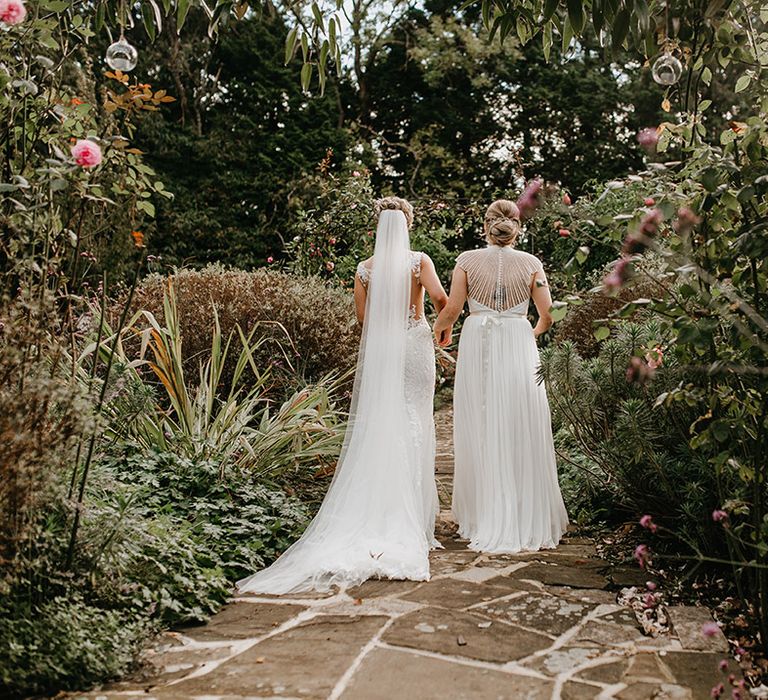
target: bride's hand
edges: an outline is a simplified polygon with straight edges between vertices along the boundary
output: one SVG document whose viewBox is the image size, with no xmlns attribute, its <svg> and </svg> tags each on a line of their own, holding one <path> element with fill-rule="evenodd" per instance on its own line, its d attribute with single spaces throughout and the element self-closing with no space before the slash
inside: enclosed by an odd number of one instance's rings
<svg viewBox="0 0 768 700">
<path fill-rule="evenodd" d="M 435 338 L 440 347 L 446 347 L 452 343 L 452 326 L 443 326 L 436 322 L 434 329 Z"/>
</svg>

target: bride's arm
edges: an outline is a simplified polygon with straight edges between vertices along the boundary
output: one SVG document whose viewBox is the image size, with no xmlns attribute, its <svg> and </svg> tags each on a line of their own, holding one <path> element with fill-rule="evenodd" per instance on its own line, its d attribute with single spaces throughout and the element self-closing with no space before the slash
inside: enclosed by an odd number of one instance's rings
<svg viewBox="0 0 768 700">
<path fill-rule="evenodd" d="M 430 257 L 422 253 L 422 258 L 420 276 L 420 281 L 430 298 L 435 308 L 438 313 L 445 307 L 448 297 L 436 272 L 434 264 Z"/>
<path fill-rule="evenodd" d="M 359 275 L 356 274 L 354 280 L 354 296 L 357 320 L 362 325 L 364 320 L 367 294 L 367 289 L 360 279 Z"/>
<path fill-rule="evenodd" d="M 456 266 L 453 272 L 450 293 L 446 304 L 441 311 L 435 324 L 434 331 L 438 344 L 442 347 L 449 345 L 451 341 L 451 328 L 458 318 L 463 308 L 467 298 L 467 276 L 465 271 L 461 268 Z"/>
<path fill-rule="evenodd" d="M 551 326 L 553 322 L 551 313 L 552 301 L 550 290 L 543 270 L 540 270 L 534 274 L 531 290 L 531 295 L 537 310 L 539 318 L 534 330 L 535 337 L 539 336 L 548 330 Z"/>
</svg>

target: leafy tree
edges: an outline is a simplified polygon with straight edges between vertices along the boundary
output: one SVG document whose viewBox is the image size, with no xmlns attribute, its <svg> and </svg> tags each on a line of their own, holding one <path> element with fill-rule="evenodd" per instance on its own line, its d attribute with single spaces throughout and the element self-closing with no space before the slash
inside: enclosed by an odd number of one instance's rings
<svg viewBox="0 0 768 700">
<path fill-rule="evenodd" d="M 175 85 L 179 96 L 175 111 L 159 117 L 141 131 L 140 139 L 151 155 L 150 160 L 175 195 L 175 201 L 160 206 L 152 247 L 174 262 L 188 261 L 197 264 L 220 261 L 243 267 L 258 265 L 282 247 L 280 238 L 291 196 L 291 183 L 317 163 L 329 148 L 343 152 L 347 136 L 337 125 L 337 111 L 331 97 L 307 99 L 301 92 L 295 78 L 295 65 L 284 66 L 282 45 L 287 28 L 279 15 L 266 13 L 229 26 L 216 43 L 207 36 L 205 22 L 189 19 L 183 46 L 171 32 L 141 51 L 148 54 L 143 67 L 146 73 L 158 72 L 164 82 Z"/>
</svg>

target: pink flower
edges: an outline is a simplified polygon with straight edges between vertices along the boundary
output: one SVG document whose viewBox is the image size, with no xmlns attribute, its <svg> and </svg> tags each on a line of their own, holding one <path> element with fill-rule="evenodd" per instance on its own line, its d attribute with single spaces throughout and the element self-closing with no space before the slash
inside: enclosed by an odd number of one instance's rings
<svg viewBox="0 0 768 700">
<path fill-rule="evenodd" d="M 11 25 L 19 24 L 25 19 L 27 12 L 23 0 L 0 0 L 0 21 L 6 24 Z"/>
<path fill-rule="evenodd" d="M 361 173 L 358 171 L 356 170 L 352 172 L 353 177 L 357 178 L 358 177 L 359 177 Z"/>
<path fill-rule="evenodd" d="M 658 346 L 655 347 L 647 353 L 646 352 L 645 358 L 649 367 L 654 370 L 662 366 L 663 362 L 663 354 L 662 349 Z"/>
<path fill-rule="evenodd" d="M 645 567 L 650 561 L 650 551 L 646 544 L 641 544 L 636 547 L 633 555 L 636 560 L 641 568 L 645 568 Z"/>
<path fill-rule="evenodd" d="M 712 512 L 712 517 L 713 521 L 718 522 L 727 522 L 729 516 L 725 510 L 717 509 Z"/>
<path fill-rule="evenodd" d="M 651 591 L 655 591 L 657 589 L 657 585 L 655 582 L 651 581 L 647 581 L 645 585 L 647 589 Z"/>
<path fill-rule="evenodd" d="M 540 203 L 539 195 L 543 184 L 542 179 L 536 178 L 528 184 L 518 200 L 517 205 L 519 209 L 521 218 L 524 219 L 530 218 L 538 207 Z"/>
<path fill-rule="evenodd" d="M 655 370 L 652 368 L 638 356 L 633 356 L 627 368 L 626 377 L 627 382 L 643 384 L 653 377 Z M 656 527 L 654 523 L 653 527 Z"/>
<path fill-rule="evenodd" d="M 71 147 L 71 153 L 77 165 L 86 168 L 93 168 L 100 164 L 102 160 L 102 153 L 100 147 L 93 141 L 86 139 L 80 139 Z"/>
<path fill-rule="evenodd" d="M 743 696 L 741 692 L 738 688 L 733 688 L 732 691 L 732 699 L 735 700 L 742 700 Z"/>
<path fill-rule="evenodd" d="M 720 683 L 712 687 L 711 692 L 711 698 L 718 698 L 722 695 L 724 691 L 724 687 L 723 683 Z"/>
<path fill-rule="evenodd" d="M 678 216 L 677 220 L 674 224 L 675 231 L 679 233 L 685 233 L 691 230 L 695 226 L 701 223 L 702 219 L 697 215 L 688 207 L 682 207 L 678 209 L 677 216 Z"/>
<path fill-rule="evenodd" d="M 639 523 L 642 527 L 648 529 L 654 533 L 657 531 L 657 525 L 653 521 L 651 515 L 645 514 L 640 518 Z"/>
<path fill-rule="evenodd" d="M 655 205 L 655 200 L 651 197 L 646 197 L 644 200 L 644 205 L 648 207 L 651 207 Z"/>
<path fill-rule="evenodd" d="M 641 147 L 650 152 L 654 151 L 658 142 L 659 138 L 658 130 L 655 128 L 644 128 L 637 135 L 637 140 Z"/>
<path fill-rule="evenodd" d="M 267 257 L 266 261 L 270 264 L 274 262 L 274 257 L 271 255 Z"/>
<path fill-rule="evenodd" d="M 656 603 L 656 598 L 653 593 L 649 593 L 651 592 L 645 594 L 643 598 L 644 606 L 646 609 L 655 607 Z"/>
<path fill-rule="evenodd" d="M 727 659 L 723 659 L 719 662 L 718 666 L 719 670 L 723 672 L 727 671 L 729 667 L 729 663 Z"/>
<path fill-rule="evenodd" d="M 327 261 L 325 265 L 326 270 L 330 272 L 334 270 L 335 266 L 335 263 L 331 261 Z"/>
<path fill-rule="evenodd" d="M 710 621 L 711 622 L 704 623 L 701 628 L 701 634 L 706 637 L 712 637 L 719 633 L 720 629 L 716 622 Z"/>
<path fill-rule="evenodd" d="M 335 245 L 336 242 L 336 238 L 333 238 L 333 237 L 329 239 L 329 244 L 331 245 Z"/>
<path fill-rule="evenodd" d="M 569 206 L 573 203 L 568 193 L 566 193 L 568 192 L 564 193 L 562 199 L 562 203 L 567 206 Z"/>
<path fill-rule="evenodd" d="M 566 238 L 570 237 L 571 233 L 568 228 L 563 228 L 559 229 L 558 233 L 560 237 Z"/>
<path fill-rule="evenodd" d="M 603 286 L 609 291 L 613 291 L 619 289 L 625 283 L 629 276 L 629 261 L 625 258 L 620 258 L 614 265 L 611 271 L 603 280 Z"/>
</svg>

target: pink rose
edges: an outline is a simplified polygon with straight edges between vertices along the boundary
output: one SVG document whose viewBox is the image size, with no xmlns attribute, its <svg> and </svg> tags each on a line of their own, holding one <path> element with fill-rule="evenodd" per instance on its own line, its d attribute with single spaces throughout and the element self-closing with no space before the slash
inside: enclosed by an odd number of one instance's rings
<svg viewBox="0 0 768 700">
<path fill-rule="evenodd" d="M 100 147 L 93 141 L 86 139 L 80 139 L 71 147 L 71 153 L 77 165 L 86 168 L 93 168 L 100 164 L 102 160 L 102 153 Z"/>
<path fill-rule="evenodd" d="M 655 128 L 644 128 L 637 135 L 637 140 L 641 147 L 650 152 L 654 151 L 659 139 L 658 130 Z"/>
<path fill-rule="evenodd" d="M 27 12 L 23 0 L 0 0 L 0 21 L 6 24 L 11 25 L 19 24 L 25 19 Z"/>
</svg>

